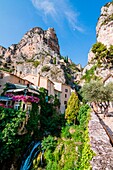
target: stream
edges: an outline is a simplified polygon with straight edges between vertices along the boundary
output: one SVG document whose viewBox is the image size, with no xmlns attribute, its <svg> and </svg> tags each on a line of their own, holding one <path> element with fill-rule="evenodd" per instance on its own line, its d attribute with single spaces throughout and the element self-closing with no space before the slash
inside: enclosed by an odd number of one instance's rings
<svg viewBox="0 0 113 170">
<path fill-rule="evenodd" d="M 20 170 L 30 170 L 30 169 L 32 165 L 33 160 L 35 159 L 40 152 L 41 144 L 41 142 L 35 142 L 33 141 L 28 147 L 27 152 L 25 154 L 21 164 Z"/>
</svg>

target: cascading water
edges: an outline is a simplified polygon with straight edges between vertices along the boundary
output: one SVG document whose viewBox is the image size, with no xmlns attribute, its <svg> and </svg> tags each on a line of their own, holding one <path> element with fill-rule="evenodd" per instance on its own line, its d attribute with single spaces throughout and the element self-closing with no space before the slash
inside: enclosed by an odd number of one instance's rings
<svg viewBox="0 0 113 170">
<path fill-rule="evenodd" d="M 37 142 L 37 143 L 32 142 L 28 148 L 28 149 L 31 148 L 32 144 L 33 145 L 32 149 L 31 149 L 29 154 L 26 153 L 25 155 L 25 159 L 23 160 L 21 165 L 20 170 L 29 170 L 32 164 L 32 162 L 36 156 L 40 153 L 40 148 L 38 147 L 41 147 L 41 142 Z"/>
</svg>

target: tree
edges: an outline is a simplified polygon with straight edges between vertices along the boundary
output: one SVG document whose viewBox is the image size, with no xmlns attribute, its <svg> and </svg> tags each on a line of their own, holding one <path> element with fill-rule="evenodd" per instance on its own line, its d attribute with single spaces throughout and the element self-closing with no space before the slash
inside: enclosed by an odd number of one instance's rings
<svg viewBox="0 0 113 170">
<path fill-rule="evenodd" d="M 68 102 L 66 111 L 65 112 L 65 118 L 66 118 L 68 123 L 74 123 L 75 125 L 76 121 L 77 114 L 79 110 L 79 100 L 77 95 L 73 92 L 72 93 L 70 97 Z"/>
<path fill-rule="evenodd" d="M 83 98 L 88 102 L 90 102 L 90 103 L 92 107 L 94 112 L 98 112 L 97 108 L 95 111 L 95 107 L 99 107 L 102 114 L 103 111 L 104 115 L 104 116 L 108 113 L 108 109 L 110 101 L 113 101 L 113 83 L 110 83 L 106 85 L 102 84 L 104 83 L 100 81 L 91 81 L 91 82 L 84 85 L 81 90 Z"/>
<path fill-rule="evenodd" d="M 59 99 L 55 98 L 51 96 L 48 96 L 48 101 L 52 99 L 50 98 L 53 98 L 53 102 L 52 103 L 46 102 L 46 97 L 48 94 L 47 95 L 47 90 L 43 88 L 40 88 L 39 90 L 40 94 L 39 99 L 40 97 L 40 103 L 41 107 L 40 114 L 40 132 L 46 136 L 49 134 L 59 136 L 60 130 L 61 130 L 61 126 L 65 124 L 65 121 L 63 121 L 64 119 L 63 115 L 58 114 L 58 112 L 56 108 L 56 106 L 60 106 L 60 104 Z"/>
</svg>

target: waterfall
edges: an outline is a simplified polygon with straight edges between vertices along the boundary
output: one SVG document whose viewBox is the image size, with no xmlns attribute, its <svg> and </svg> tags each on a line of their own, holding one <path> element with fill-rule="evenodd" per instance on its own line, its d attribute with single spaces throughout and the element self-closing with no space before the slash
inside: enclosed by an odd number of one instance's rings
<svg viewBox="0 0 113 170">
<path fill-rule="evenodd" d="M 40 158 L 41 165 L 43 165 L 43 159 L 44 151 L 43 149 L 41 156 L 41 160 Z"/>
<path fill-rule="evenodd" d="M 33 146 L 29 154 L 26 153 L 25 155 L 25 159 L 23 160 L 21 165 L 20 170 L 29 170 L 32 164 L 32 162 L 36 156 L 37 156 L 40 151 L 40 150 L 41 149 L 37 148 L 41 146 L 41 142 L 37 142 L 37 143 L 32 142 L 28 148 L 28 150 L 31 146 L 32 144 Z"/>
</svg>

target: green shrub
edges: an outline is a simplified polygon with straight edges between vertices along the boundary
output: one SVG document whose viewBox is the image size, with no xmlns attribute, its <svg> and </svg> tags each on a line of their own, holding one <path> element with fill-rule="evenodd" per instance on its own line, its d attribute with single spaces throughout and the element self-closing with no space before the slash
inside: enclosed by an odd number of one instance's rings
<svg viewBox="0 0 113 170">
<path fill-rule="evenodd" d="M 38 67 L 39 63 L 40 65 L 40 61 L 36 60 L 38 61 L 34 61 L 33 64 L 33 65 L 35 68 Z"/>
<path fill-rule="evenodd" d="M 82 77 L 83 80 L 84 78 L 86 82 L 90 82 L 92 80 L 90 79 L 96 80 L 97 78 L 97 76 L 95 76 L 95 71 L 97 67 L 97 65 L 95 65 L 88 70 L 86 70 L 86 72 Z"/>
<path fill-rule="evenodd" d="M 43 72 L 48 72 L 50 69 L 50 67 L 46 65 L 47 66 L 43 66 L 41 70 Z"/>
<path fill-rule="evenodd" d="M 109 22 L 113 20 L 113 14 L 109 15 L 102 23 L 101 26 L 104 25 L 108 24 Z"/>
<path fill-rule="evenodd" d="M 47 170 L 89 170 L 91 169 L 90 160 L 93 158 L 94 154 L 91 149 L 90 146 L 88 132 L 88 124 L 90 117 L 90 112 L 89 107 L 88 105 L 85 105 L 81 106 L 79 111 L 78 113 L 78 117 L 79 125 L 71 125 L 73 126 L 66 125 L 66 126 L 62 128 L 61 138 L 59 138 L 57 139 L 57 143 L 55 143 L 56 147 L 52 151 L 50 146 L 48 150 L 48 145 L 53 146 L 52 143 L 54 142 L 50 142 L 46 143 L 47 146 L 44 154 L 47 166 L 46 167 Z"/>
<path fill-rule="evenodd" d="M 61 137 L 68 138 L 72 137 L 71 136 L 70 131 L 69 133 L 70 126 L 66 126 L 62 128 Z"/>
<path fill-rule="evenodd" d="M 34 62 L 34 60 L 32 59 L 27 59 L 26 62 Z"/>
<path fill-rule="evenodd" d="M 73 92 L 72 92 L 67 104 L 67 107 L 65 113 L 65 117 L 68 123 L 71 124 L 69 123 L 74 123 L 75 125 L 77 116 L 79 109 L 80 103 L 77 95 Z"/>
<path fill-rule="evenodd" d="M 20 140 L 18 136 L 17 138 L 17 133 L 19 125 L 25 118 L 25 113 L 21 111 L 18 111 L 11 109 L 4 108 L 0 107 L 0 125 L 1 129 L 0 134 L 0 140 L 2 148 L 1 146 L 0 151 L 0 159 L 1 161 L 7 159 L 8 157 L 9 159 L 11 155 L 12 156 L 19 146 Z"/>
<path fill-rule="evenodd" d="M 53 151 L 55 149 L 56 145 L 56 140 L 54 139 L 55 138 L 49 135 L 48 137 L 43 139 L 42 144 L 42 149 L 45 150 L 49 150 Z"/>
</svg>

